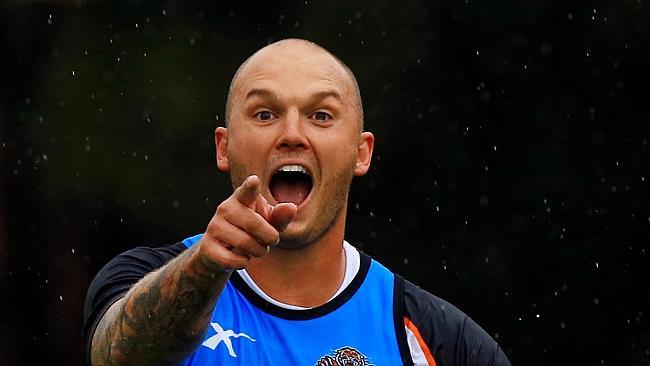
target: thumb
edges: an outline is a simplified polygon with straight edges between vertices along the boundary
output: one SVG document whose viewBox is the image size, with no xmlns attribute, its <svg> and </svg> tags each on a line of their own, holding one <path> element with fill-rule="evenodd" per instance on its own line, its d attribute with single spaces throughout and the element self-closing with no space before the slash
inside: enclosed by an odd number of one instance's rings
<svg viewBox="0 0 650 366">
<path fill-rule="evenodd" d="M 275 228 L 280 232 L 284 231 L 294 218 L 297 212 L 297 206 L 292 203 L 281 203 L 272 208 L 268 222 Z"/>
</svg>

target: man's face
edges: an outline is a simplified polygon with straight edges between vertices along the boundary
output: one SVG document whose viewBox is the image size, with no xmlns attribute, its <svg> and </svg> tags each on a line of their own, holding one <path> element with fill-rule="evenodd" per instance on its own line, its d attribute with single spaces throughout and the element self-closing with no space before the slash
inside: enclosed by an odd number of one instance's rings
<svg viewBox="0 0 650 366">
<path fill-rule="evenodd" d="M 293 202 L 299 207 L 296 217 L 281 235 L 281 246 L 285 248 L 298 248 L 316 241 L 340 220 L 344 220 L 349 186 L 353 175 L 363 175 L 368 170 L 373 144 L 372 134 L 360 132 L 360 115 L 354 85 L 343 67 L 329 55 L 308 44 L 288 42 L 263 49 L 246 64 L 233 84 L 229 128 L 216 130 L 219 169 L 230 172 L 233 186 L 238 186 L 251 174 L 257 174 L 261 181 L 261 194 L 273 205 L 282 202 Z"/>
</svg>

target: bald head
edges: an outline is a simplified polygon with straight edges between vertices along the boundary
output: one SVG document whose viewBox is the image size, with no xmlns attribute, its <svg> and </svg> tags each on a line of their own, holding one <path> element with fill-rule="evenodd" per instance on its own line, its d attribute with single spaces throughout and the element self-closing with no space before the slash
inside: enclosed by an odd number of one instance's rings
<svg viewBox="0 0 650 366">
<path fill-rule="evenodd" d="M 357 113 L 360 129 L 363 129 L 363 110 L 359 87 L 355 76 L 348 66 L 327 50 L 313 42 L 301 39 L 284 39 L 266 46 L 256 52 L 243 62 L 236 72 L 231 82 L 228 92 L 225 114 L 226 126 L 231 122 L 231 114 L 236 92 L 241 89 L 244 81 L 257 76 L 261 67 L 276 66 L 284 72 L 290 74 L 296 70 L 291 68 L 289 64 L 283 64 L 283 60 L 298 63 L 303 67 L 317 68 L 330 74 L 332 78 L 340 82 L 349 95 Z M 282 64 L 288 66 L 282 68 Z"/>
</svg>

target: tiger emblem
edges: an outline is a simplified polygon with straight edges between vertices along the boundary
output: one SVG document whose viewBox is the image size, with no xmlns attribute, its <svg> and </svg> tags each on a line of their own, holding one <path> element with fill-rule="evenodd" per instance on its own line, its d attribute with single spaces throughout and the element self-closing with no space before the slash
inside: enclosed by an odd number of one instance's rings
<svg viewBox="0 0 650 366">
<path fill-rule="evenodd" d="M 315 366 L 373 366 L 364 355 L 357 350 L 351 347 L 348 346 L 335 350 L 332 355 L 327 355 L 319 359 Z"/>
</svg>

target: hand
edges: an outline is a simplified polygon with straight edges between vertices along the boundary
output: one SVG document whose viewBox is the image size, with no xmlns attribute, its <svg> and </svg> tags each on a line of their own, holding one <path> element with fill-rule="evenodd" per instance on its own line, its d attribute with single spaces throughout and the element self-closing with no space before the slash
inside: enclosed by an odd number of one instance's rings
<svg viewBox="0 0 650 366">
<path fill-rule="evenodd" d="M 288 226 L 295 216 L 297 211 L 297 206 L 292 203 L 281 203 L 272 207 L 260 193 L 260 181 L 257 176 L 251 175 L 236 189 L 232 195 L 218 206 L 215 214 L 211 220 L 204 235 L 198 244 L 200 257 L 209 265 L 221 270 L 241 269 L 246 267 L 253 257 L 262 257 L 269 253 L 270 246 L 278 245 L 280 234 Z"/>
</svg>

